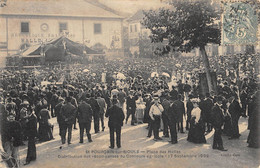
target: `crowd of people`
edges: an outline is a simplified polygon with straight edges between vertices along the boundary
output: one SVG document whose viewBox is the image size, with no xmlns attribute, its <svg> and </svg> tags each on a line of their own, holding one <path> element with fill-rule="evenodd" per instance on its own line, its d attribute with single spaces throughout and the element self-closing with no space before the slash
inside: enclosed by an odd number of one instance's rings
<svg viewBox="0 0 260 168">
<path fill-rule="evenodd" d="M 178 133 L 185 133 L 185 128 L 188 132 L 187 141 L 195 143 L 206 143 L 205 135 L 214 129 L 214 138 L 212 148 L 226 152 L 220 135 L 225 134 L 232 140 L 240 137 L 238 122 L 240 117 L 248 117 L 248 129 L 250 130 L 247 142 L 249 147 L 259 148 L 259 115 L 258 111 L 259 93 L 259 87 L 256 76 L 238 78 L 232 77 L 233 69 L 228 70 L 228 74 L 218 73 L 216 90 L 203 95 L 200 88 L 203 87 L 198 77 L 199 72 L 195 69 L 200 68 L 193 58 L 176 60 L 168 58 L 152 60 L 115 60 L 107 61 L 103 64 L 57 66 L 31 70 L 2 71 L 1 88 L 1 133 L 3 150 L 18 161 L 19 146 L 28 140 L 28 151 L 25 165 L 36 159 L 36 141 L 42 142 L 54 139 L 53 134 L 53 126 L 49 120 L 56 117 L 59 128 L 59 134 L 61 138 L 61 144 L 71 144 L 72 130 L 79 127 L 80 135 L 79 143 L 83 143 L 83 137 L 85 130 L 89 143 L 94 141 L 91 137 L 91 123 L 94 122 L 94 132 L 98 133 L 105 130 L 104 117 L 109 117 L 108 125 L 110 134 L 110 149 L 115 148 L 114 132 L 116 132 L 116 147 L 121 148 L 121 129 L 123 123 L 127 124 L 131 115 L 131 126 L 148 122 L 148 137 L 154 136 L 154 141 L 160 141 L 159 131 L 163 131 L 163 137 L 170 138 L 170 144 L 178 143 Z"/>
</svg>

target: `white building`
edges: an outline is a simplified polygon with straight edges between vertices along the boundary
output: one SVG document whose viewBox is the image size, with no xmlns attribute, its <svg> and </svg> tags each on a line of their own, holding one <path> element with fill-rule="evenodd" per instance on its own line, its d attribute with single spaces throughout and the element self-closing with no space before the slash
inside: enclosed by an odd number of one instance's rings
<svg viewBox="0 0 260 168">
<path fill-rule="evenodd" d="M 22 0 L 8 0 L 5 7 L 0 8 L 0 64 L 3 65 L 6 56 L 12 55 L 27 47 L 27 46 L 46 42 L 58 37 L 63 33 L 66 33 L 71 40 L 85 44 L 90 47 L 100 43 L 108 49 L 118 50 L 122 50 L 123 46 L 122 34 L 123 28 L 123 17 L 108 9 L 83 0 L 76 0 L 72 1 L 68 0 Z"/>
</svg>

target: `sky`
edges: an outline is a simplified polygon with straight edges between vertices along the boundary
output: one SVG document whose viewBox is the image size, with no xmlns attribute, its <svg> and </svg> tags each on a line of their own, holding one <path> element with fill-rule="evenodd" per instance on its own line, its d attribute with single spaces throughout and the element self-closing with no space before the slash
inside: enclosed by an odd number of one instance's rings
<svg viewBox="0 0 260 168">
<path fill-rule="evenodd" d="M 165 6 L 165 4 L 164 3 L 160 3 L 160 0 L 100 0 L 98 1 L 104 4 L 113 9 L 117 10 L 117 11 L 129 14 L 133 14 L 139 10 L 143 10 L 154 9 Z"/>
</svg>

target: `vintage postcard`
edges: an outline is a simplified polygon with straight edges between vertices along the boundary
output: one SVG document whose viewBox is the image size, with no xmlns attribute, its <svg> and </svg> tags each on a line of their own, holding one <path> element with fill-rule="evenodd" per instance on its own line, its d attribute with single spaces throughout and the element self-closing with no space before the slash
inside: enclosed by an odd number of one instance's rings
<svg viewBox="0 0 260 168">
<path fill-rule="evenodd" d="M 259 97 L 260 13 L 258 0 L 87 0 L 0 0 L 0 155 L 0 167 L 49 168 L 84 168 L 88 167 L 99 168 L 103 167 L 124 168 L 215 168 L 221 167 L 238 168 L 260 168 Z"/>
</svg>

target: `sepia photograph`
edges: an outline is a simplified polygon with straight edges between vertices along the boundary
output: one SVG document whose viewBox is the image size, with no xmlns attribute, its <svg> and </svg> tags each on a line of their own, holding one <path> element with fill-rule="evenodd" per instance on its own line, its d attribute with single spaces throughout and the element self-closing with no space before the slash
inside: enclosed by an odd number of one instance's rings
<svg viewBox="0 0 260 168">
<path fill-rule="evenodd" d="M 260 106 L 260 76 L 259 72 L 260 40 L 260 0 L 0 0 L 0 156 L 0 168 L 102 168 L 106 167 L 119 168 L 260 168 Z"/>
</svg>

